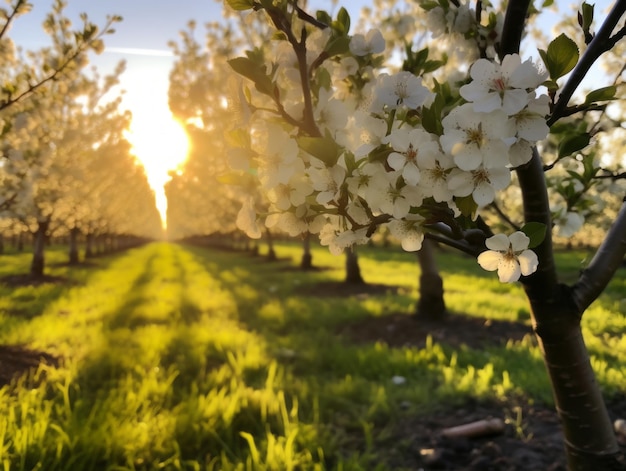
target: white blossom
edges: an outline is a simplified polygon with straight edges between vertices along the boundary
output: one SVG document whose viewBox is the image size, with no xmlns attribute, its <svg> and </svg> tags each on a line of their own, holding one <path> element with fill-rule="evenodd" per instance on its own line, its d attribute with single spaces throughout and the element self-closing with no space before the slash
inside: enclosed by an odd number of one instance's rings
<svg viewBox="0 0 626 471">
<path fill-rule="evenodd" d="M 435 201 L 439 202 L 450 201 L 453 196 L 449 188 L 447 180 L 451 169 L 455 167 L 452 157 L 442 152 L 436 153 L 424 153 L 420 154 L 419 158 L 421 173 L 421 179 L 419 185 L 422 190 L 425 197 L 432 196 Z"/>
<path fill-rule="evenodd" d="M 369 201 L 377 193 L 387 188 L 389 182 L 386 176 L 386 171 L 382 164 L 375 162 L 366 162 L 361 166 L 356 168 L 346 180 L 347 185 L 350 192 L 359 196 Z"/>
<path fill-rule="evenodd" d="M 417 251 L 421 249 L 424 236 L 423 229 L 421 225 L 424 220 L 422 216 L 415 214 L 409 214 L 402 219 L 393 219 L 387 224 L 392 235 L 400 241 L 402 248 L 406 251 Z"/>
<path fill-rule="evenodd" d="M 264 188 L 268 189 L 272 188 L 281 183 L 287 184 L 291 179 L 295 175 L 303 173 L 304 169 L 304 165 L 302 161 L 299 157 L 299 149 L 295 140 L 278 125 L 268 124 L 258 130 L 258 148 L 259 160 L 258 173 L 261 184 Z"/>
<path fill-rule="evenodd" d="M 420 179 L 419 160 L 421 155 L 434 155 L 439 154 L 439 147 L 437 141 L 428 133 L 422 129 L 416 128 L 412 129 L 408 128 L 402 128 L 392 132 L 384 141 L 390 144 L 394 151 L 388 157 L 387 162 L 392 169 L 400 171 L 406 183 L 410 185 L 417 185 Z"/>
<path fill-rule="evenodd" d="M 317 125 L 322 131 L 326 129 L 330 131 L 333 136 L 337 136 L 338 131 L 344 132 L 347 124 L 349 111 L 345 102 L 333 98 L 333 92 L 324 88 L 320 88 L 318 102 L 315 108 L 314 113 L 315 121 Z"/>
<path fill-rule="evenodd" d="M 532 97 L 529 101 L 528 106 L 512 117 L 515 127 L 516 133 L 519 138 L 534 142 L 545 139 L 549 132 L 549 128 L 546 122 L 546 117 L 549 113 L 549 99 L 547 95 L 542 95 L 536 98 Z"/>
<path fill-rule="evenodd" d="M 504 57 L 501 65 L 486 59 L 480 59 L 473 64 L 470 70 L 471 82 L 461 87 L 460 92 L 461 96 L 473 104 L 475 112 L 489 112 L 500 109 L 509 116 L 514 115 L 522 110 L 529 102 L 529 96 L 527 89 L 534 89 L 545 81 L 546 76 L 538 71 L 530 59 L 522 63 L 519 54 L 510 54 Z"/>
<path fill-rule="evenodd" d="M 295 207 L 304 204 L 306 197 L 313 192 L 313 187 L 303 174 L 291 179 L 287 184 L 279 184 L 268 190 L 267 196 L 270 202 L 274 204 L 276 208 L 282 211 L 286 211 L 293 206 Z"/>
<path fill-rule="evenodd" d="M 353 132 L 352 147 L 355 157 L 363 157 L 382 144 L 387 132 L 387 123 L 383 120 L 370 115 L 370 114 L 359 110 L 355 114 L 352 128 Z"/>
<path fill-rule="evenodd" d="M 400 175 L 399 172 L 389 172 L 387 175 L 389 182 L 387 186 L 371 196 L 368 201 L 373 209 L 392 216 L 397 219 L 401 219 L 407 215 L 412 207 L 417 207 L 421 205 L 423 200 L 423 193 L 419 187 L 408 185 L 398 187 L 397 180 Z"/>
<path fill-rule="evenodd" d="M 374 91 L 375 95 L 374 105 L 372 105 L 373 111 L 378 111 L 378 107 L 386 106 L 390 109 L 395 109 L 401 106 L 411 109 L 415 109 L 423 104 L 430 97 L 431 93 L 427 88 L 422 85 L 422 79 L 407 71 L 402 71 L 392 75 L 383 74 L 379 77 L 379 81 Z"/>
<path fill-rule="evenodd" d="M 236 220 L 236 224 L 238 228 L 245 232 L 247 236 L 253 239 L 257 239 L 261 238 L 261 227 L 258 220 L 256 212 L 254 208 L 254 203 L 252 198 L 248 198 L 244 203 L 238 213 Z"/>
<path fill-rule="evenodd" d="M 584 217 L 580 214 L 572 211 L 568 211 L 565 206 L 560 206 L 552 217 L 556 228 L 556 235 L 561 237 L 568 238 L 572 236 L 579 231 L 584 223 Z"/>
<path fill-rule="evenodd" d="M 382 53 L 385 48 L 385 41 L 379 29 L 372 29 L 367 32 L 366 35 L 358 34 L 353 35 L 350 41 L 349 47 L 351 52 L 356 56 L 364 56 L 370 54 L 375 54 Z"/>
<path fill-rule="evenodd" d="M 442 121 L 444 133 L 439 139 L 444 150 L 452 155 L 457 166 L 463 170 L 468 171 L 474 170 L 483 164 L 489 167 L 506 166 L 508 162 L 508 148 L 516 141 L 514 129 L 512 123 L 502 111 L 496 110 L 489 113 L 475 112 L 471 104 L 466 104 L 452 110 Z"/>
<path fill-rule="evenodd" d="M 316 198 L 317 202 L 321 204 L 327 204 L 332 201 L 335 201 L 339 196 L 340 188 L 345 179 L 346 173 L 345 169 L 337 164 L 332 167 L 314 167 L 312 166 L 307 170 L 314 189 L 319 192 Z"/>
<path fill-rule="evenodd" d="M 330 220 L 323 228 L 320 233 L 320 241 L 321 245 L 328 246 L 331 253 L 335 255 L 339 255 L 347 248 L 357 244 L 364 244 L 368 241 L 366 228 L 356 230 L 358 231 L 344 230 L 337 227 L 337 223 L 332 223 Z"/>
<path fill-rule="evenodd" d="M 497 234 L 489 238 L 485 242 L 486 246 L 489 250 L 482 253 L 478 256 L 478 262 L 481 267 L 488 271 L 498 271 L 499 280 L 506 283 L 518 281 L 521 275 L 527 276 L 535 272 L 538 266 L 538 260 L 536 255 L 533 251 L 528 249 L 530 239 L 522 232 L 518 231 L 508 236 L 501 234 Z"/>
<path fill-rule="evenodd" d="M 497 167 L 493 168 L 481 167 L 471 171 L 464 171 L 460 169 L 453 169 L 448 178 L 448 186 L 453 195 L 462 197 L 471 195 L 478 206 L 483 207 L 493 202 L 495 197 L 496 191 L 506 188 L 510 182 L 511 175 L 509 169 L 505 167 Z"/>
</svg>

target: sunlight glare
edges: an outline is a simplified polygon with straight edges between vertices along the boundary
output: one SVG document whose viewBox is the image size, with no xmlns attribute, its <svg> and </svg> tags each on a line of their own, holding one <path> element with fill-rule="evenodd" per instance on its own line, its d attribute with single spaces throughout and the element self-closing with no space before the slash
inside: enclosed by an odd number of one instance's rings
<svg viewBox="0 0 626 471">
<path fill-rule="evenodd" d="M 127 137 L 133 148 L 133 152 L 143 165 L 150 184 L 155 192 L 157 206 L 160 212 L 164 226 L 166 225 L 166 215 L 167 203 L 164 192 L 164 185 L 169 180 L 168 171 L 179 169 L 186 161 L 189 149 L 189 139 L 182 125 L 174 119 L 171 115 L 146 112 L 141 113 L 133 112 L 133 120 Z"/>
</svg>

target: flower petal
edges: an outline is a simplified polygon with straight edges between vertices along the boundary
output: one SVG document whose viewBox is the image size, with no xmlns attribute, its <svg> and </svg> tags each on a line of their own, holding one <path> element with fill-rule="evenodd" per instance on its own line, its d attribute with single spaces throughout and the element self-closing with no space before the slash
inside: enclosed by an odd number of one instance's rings
<svg viewBox="0 0 626 471">
<path fill-rule="evenodd" d="M 511 242 L 511 247 L 515 253 L 521 252 L 527 249 L 529 245 L 530 241 L 529 237 L 524 233 L 520 231 L 517 231 L 509 236 L 510 244 Z"/>
<path fill-rule="evenodd" d="M 502 257 L 502 258 L 498 266 L 498 272 L 499 280 L 504 283 L 508 283 L 518 281 L 521 275 L 520 266 L 516 259 L 508 257 Z"/>
<path fill-rule="evenodd" d="M 485 240 L 485 244 L 488 249 L 504 252 L 509 251 L 510 245 L 509 237 L 504 234 L 497 234 Z"/>
<path fill-rule="evenodd" d="M 527 276 L 533 273 L 537 270 L 538 266 L 538 259 L 535 253 L 531 250 L 524 250 L 518 257 L 519 262 L 522 274 Z"/>
<path fill-rule="evenodd" d="M 500 261 L 502 258 L 502 253 L 495 251 L 489 250 L 484 252 L 483 252 L 478 256 L 477 260 L 480 266 L 485 270 L 490 271 L 494 271 L 498 268 Z"/>
</svg>

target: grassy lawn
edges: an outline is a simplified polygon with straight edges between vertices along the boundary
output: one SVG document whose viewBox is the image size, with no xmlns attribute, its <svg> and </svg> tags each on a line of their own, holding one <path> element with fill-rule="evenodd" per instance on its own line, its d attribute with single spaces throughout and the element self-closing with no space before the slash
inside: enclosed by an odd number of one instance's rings
<svg viewBox="0 0 626 471">
<path fill-rule="evenodd" d="M 325 269 L 304 273 L 296 270 L 301 251 L 297 245 L 284 244 L 276 248 L 280 261 L 268 264 L 262 257 L 163 243 L 154 243 L 74 269 L 63 265 L 64 252 L 49 251 L 51 282 L 20 286 L 0 285 L 0 345 L 20 345 L 59 357 L 59 367 L 43 365 L 34 373 L 0 389 L 0 464 L 7 470 L 328 470 L 389 469 L 383 453 L 398 420 L 470 401 L 499 401 L 505 406 L 521 401 L 551 404 L 551 396 L 540 354 L 531 337 L 472 349 L 429 340 L 423 347 L 354 342 L 337 333 L 343 325 L 397 313 L 411 315 L 417 295 L 418 268 L 414 254 L 367 248 L 359 250 L 362 274 L 368 283 L 386 284 L 396 288 L 384 295 L 324 296 L 306 289 L 318 283 L 343 280 L 343 259 L 315 248 L 314 264 Z M 528 308 L 520 285 L 501 285 L 494 274 L 483 272 L 472 259 L 451 253 L 437 255 L 446 288 L 446 302 L 452 313 L 489 319 L 529 323 Z M 626 389 L 626 374 L 622 368 L 626 354 L 626 273 L 622 268 L 604 296 L 592 305 L 585 318 L 584 331 L 599 381 L 608 397 Z M 2 255 L 0 277 L 28 271 L 28 255 Z M 558 255 L 566 279 L 573 277 L 589 254 L 576 252 Z"/>
</svg>

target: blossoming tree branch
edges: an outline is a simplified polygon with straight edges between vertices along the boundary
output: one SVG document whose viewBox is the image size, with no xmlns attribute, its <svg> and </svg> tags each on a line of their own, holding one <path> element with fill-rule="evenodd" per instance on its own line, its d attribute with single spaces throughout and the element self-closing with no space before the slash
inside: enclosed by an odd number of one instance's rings
<svg viewBox="0 0 626 471">
<path fill-rule="evenodd" d="M 238 215 L 238 225 L 251 237 L 260 237 L 263 226 L 280 228 L 292 235 L 316 233 L 333 254 L 366 241 L 385 225 L 407 251 L 419 251 L 426 237 L 476 256 L 480 267 L 496 272 L 501 282 L 522 282 L 530 303 L 534 330 L 541 346 L 563 426 L 569 466 L 571 470 L 623 469 L 618 445 L 582 339 L 580 321 L 584 312 L 606 286 L 626 254 L 626 211 L 623 206 L 592 261 L 572 286 L 560 284 L 553 256 L 552 233 L 555 223 L 573 225 L 563 233 L 573 233 L 584 221 L 573 197 L 564 208 L 550 208 L 551 195 L 562 187 L 548 187 L 545 172 L 572 158 L 583 159 L 584 172 L 568 176 L 587 183 L 601 170 L 598 161 L 579 153 L 590 144 L 592 133 L 583 126 L 567 135 L 557 124 L 564 119 L 582 121 L 592 111 L 604 112 L 608 103 L 618 101 L 616 85 L 594 90 L 578 102 L 570 103 L 582 79 L 600 56 L 612 50 L 626 32 L 617 26 L 626 8 L 626 1 L 618 0 L 596 32 L 592 31 L 594 7 L 584 3 L 577 17 L 586 50 L 581 54 L 574 40 L 562 33 L 538 51 L 543 63 L 519 55 L 527 17 L 535 10 L 529 0 L 511 1 L 504 12 L 485 1 L 429 0 L 419 1 L 432 39 L 445 39 L 463 60 L 455 74 L 444 68 L 445 58 L 431 58 L 428 47 L 417 51 L 407 42 L 402 71 L 392 72 L 392 57 L 379 30 L 350 35 L 350 18 L 344 8 L 333 19 L 327 12 L 307 13 L 296 0 L 226 0 L 230 8 L 248 15 L 260 15 L 272 32 L 271 39 L 228 62 L 243 79 L 239 88 L 241 122 L 229 134 L 231 167 L 240 173 L 241 181 L 255 180 L 267 203 L 259 207 L 252 193 Z M 521 191 L 524 225 L 508 233 L 498 233 L 485 215 L 498 196 L 513 185 Z M 540 154 L 551 138 L 559 140 L 556 162 L 544 162 Z"/>
</svg>

